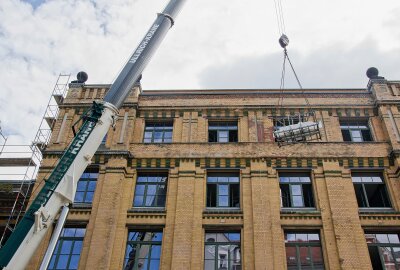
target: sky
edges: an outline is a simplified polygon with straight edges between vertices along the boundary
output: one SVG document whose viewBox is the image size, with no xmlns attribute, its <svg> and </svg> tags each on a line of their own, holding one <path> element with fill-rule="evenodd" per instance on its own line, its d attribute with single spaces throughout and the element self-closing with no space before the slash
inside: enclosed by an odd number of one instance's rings
<svg viewBox="0 0 400 270">
<path fill-rule="evenodd" d="M 80 70 L 86 71 L 89 75 L 88 84 L 108 84 L 113 82 L 122 67 L 153 22 L 156 16 L 167 4 L 166 0 L 0 0 L 0 114 L 1 128 L 11 143 L 30 143 L 33 139 L 42 117 L 53 88 L 59 74 L 71 74 L 73 79 Z M 279 88 L 283 57 L 282 49 L 278 43 L 279 33 L 273 0 L 188 0 L 173 27 L 143 74 L 142 85 L 144 91 L 158 89 L 274 89 Z M 282 0 L 286 31 L 290 41 L 288 52 L 304 88 L 364 88 L 369 80 L 365 75 L 367 68 L 374 66 L 380 70 L 380 74 L 390 80 L 400 80 L 400 19 L 400 0 L 375 1 L 371 0 Z M 286 88 L 297 88 L 292 74 L 287 73 Z"/>
</svg>

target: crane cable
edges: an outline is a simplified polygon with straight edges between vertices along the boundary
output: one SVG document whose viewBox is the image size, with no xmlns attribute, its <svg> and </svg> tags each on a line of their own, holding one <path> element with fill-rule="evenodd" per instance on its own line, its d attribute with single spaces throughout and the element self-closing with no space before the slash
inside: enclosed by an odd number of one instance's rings
<svg viewBox="0 0 400 270">
<path fill-rule="evenodd" d="M 283 11 L 281 0 L 274 0 L 275 7 L 275 11 L 278 24 L 278 34 L 281 35 L 285 33 L 286 32 Z"/>
<path fill-rule="evenodd" d="M 286 64 L 286 59 L 289 64 L 292 70 L 298 84 L 301 90 L 301 93 L 305 100 L 307 107 L 311 107 L 309 101 L 305 93 L 301 83 L 292 63 L 290 59 L 286 48 L 289 44 L 289 40 L 286 34 L 286 26 L 284 18 L 283 8 L 281 0 L 274 0 L 276 17 L 277 18 L 278 32 L 280 36 L 279 42 L 281 46 L 284 50 L 284 57 L 281 76 L 280 87 L 280 94 L 278 100 L 278 106 L 280 109 L 283 105 L 283 98 L 284 100 L 283 94 L 285 86 Z"/>
</svg>

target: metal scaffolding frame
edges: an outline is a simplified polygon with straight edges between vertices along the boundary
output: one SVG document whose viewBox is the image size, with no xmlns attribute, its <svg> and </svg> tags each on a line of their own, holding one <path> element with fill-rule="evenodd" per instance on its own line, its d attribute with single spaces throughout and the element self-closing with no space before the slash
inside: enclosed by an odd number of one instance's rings
<svg viewBox="0 0 400 270">
<path fill-rule="evenodd" d="M 14 229 L 19 220 L 23 215 L 28 202 L 27 199 L 35 182 L 37 175 L 43 156 L 42 152 L 47 146 L 50 140 L 53 129 L 59 113 L 59 105 L 62 104 L 67 92 L 70 78 L 70 74 L 60 74 L 53 89 L 45 111 L 34 139 L 31 145 L 6 145 L 7 138 L 2 134 L 0 128 L 0 134 L 4 140 L 4 144 L 0 146 L 0 167 L 6 167 L 11 168 L 9 173 L 0 173 L 0 181 L 14 181 L 20 183 L 18 187 L 15 191 L 17 194 L 4 230 L 1 235 L 0 242 L 0 248 L 4 243 L 5 239 Z M 19 172 L 16 168 L 20 168 Z"/>
<path fill-rule="evenodd" d="M 300 142 L 307 142 L 321 139 L 321 135 L 320 130 L 321 123 L 316 121 L 315 112 L 311 110 L 311 112 L 293 115 L 278 117 L 274 117 L 274 122 L 275 130 L 273 133 L 275 140 L 278 144 L 280 146 L 299 143 Z"/>
</svg>

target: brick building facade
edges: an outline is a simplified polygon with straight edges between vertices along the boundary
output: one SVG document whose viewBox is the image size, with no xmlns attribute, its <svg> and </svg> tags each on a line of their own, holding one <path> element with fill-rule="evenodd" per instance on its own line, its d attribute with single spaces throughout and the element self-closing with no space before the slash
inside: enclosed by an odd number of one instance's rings
<svg viewBox="0 0 400 270">
<path fill-rule="evenodd" d="M 282 107 L 277 107 L 280 90 L 194 90 L 144 91 L 137 85 L 121 110 L 115 128 L 110 129 L 87 171 L 80 180 L 76 197 L 49 269 L 73 268 L 79 264 L 79 269 L 159 269 L 188 269 L 373 269 L 400 269 L 400 203 L 399 169 L 400 141 L 400 83 L 383 80 L 371 81 L 368 89 L 311 89 L 302 94 L 299 90 L 285 90 Z M 95 99 L 102 99 L 108 85 L 71 86 L 60 112 L 36 185 L 41 184 L 73 137 L 71 127 Z M 317 120 L 322 122 L 321 141 L 305 142 L 279 147 L 272 136 L 276 117 L 306 112 L 311 108 L 315 109 Z M 37 269 L 51 236 L 50 231 L 31 263 L 29 269 Z M 304 95 L 308 98 L 311 107 L 305 106 Z"/>
</svg>

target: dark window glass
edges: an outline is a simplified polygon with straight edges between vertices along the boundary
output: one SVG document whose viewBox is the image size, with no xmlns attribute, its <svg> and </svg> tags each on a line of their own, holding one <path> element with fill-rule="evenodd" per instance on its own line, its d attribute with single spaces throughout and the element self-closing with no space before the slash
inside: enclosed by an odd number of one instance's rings
<svg viewBox="0 0 400 270">
<path fill-rule="evenodd" d="M 324 264 L 323 260 L 322 249 L 320 239 L 318 233 L 298 232 L 285 232 L 285 245 L 286 253 L 287 269 L 324 269 Z"/>
<path fill-rule="evenodd" d="M 344 141 L 361 142 L 372 141 L 372 138 L 371 133 L 367 119 L 360 119 L 356 120 L 340 120 L 340 124 L 343 138 Z"/>
<path fill-rule="evenodd" d="M 215 122 L 209 122 L 209 142 L 218 142 L 222 143 L 229 142 L 237 142 L 238 140 L 238 129 L 237 122 L 229 122 L 217 121 Z"/>
<path fill-rule="evenodd" d="M 139 174 L 137 180 L 135 191 L 133 206 L 136 207 L 165 207 L 167 186 L 167 174 Z"/>
<path fill-rule="evenodd" d="M 96 187 L 98 176 L 98 170 L 96 169 L 87 169 L 82 175 L 78 182 L 77 186 L 76 195 L 75 193 L 74 203 L 88 203 L 88 204 L 92 203 L 94 194 Z"/>
<path fill-rule="evenodd" d="M 383 208 L 387 208 L 391 206 L 385 185 L 381 174 L 377 173 L 352 173 L 352 179 L 358 204 L 359 207 L 364 208 L 372 207 Z"/>
<path fill-rule="evenodd" d="M 102 145 L 105 145 L 107 140 L 107 133 L 103 138 L 101 142 Z"/>
<path fill-rule="evenodd" d="M 170 143 L 172 142 L 172 138 L 173 124 L 172 122 L 146 122 L 145 130 L 144 135 L 144 143 Z"/>
<path fill-rule="evenodd" d="M 399 235 L 395 233 L 365 233 L 366 240 L 372 265 L 374 270 L 379 269 L 393 269 L 400 270 L 400 246 Z"/>
<path fill-rule="evenodd" d="M 241 239 L 240 232 L 206 232 L 205 237 L 204 267 L 205 270 L 227 269 L 237 270 L 241 270 Z"/>
<path fill-rule="evenodd" d="M 281 206 L 287 208 L 310 208 L 315 207 L 314 202 L 311 180 L 308 174 L 302 173 L 280 173 Z"/>
<path fill-rule="evenodd" d="M 207 179 L 207 207 L 225 207 L 236 208 L 240 207 L 240 187 L 239 178 L 238 174 L 234 173 L 209 173 Z"/>
<path fill-rule="evenodd" d="M 127 247 L 126 250 L 124 264 L 124 270 L 155 270 L 159 269 L 161 254 L 162 236 L 162 232 L 151 232 L 135 231 L 131 231 L 128 235 Z"/>
<path fill-rule="evenodd" d="M 71 269 L 78 269 L 78 266 L 85 230 L 84 228 L 64 228 L 61 233 L 50 261 L 49 265 L 47 269 L 52 270 Z"/>
</svg>

